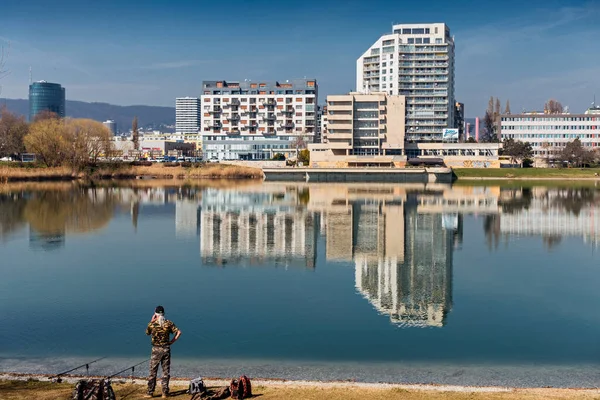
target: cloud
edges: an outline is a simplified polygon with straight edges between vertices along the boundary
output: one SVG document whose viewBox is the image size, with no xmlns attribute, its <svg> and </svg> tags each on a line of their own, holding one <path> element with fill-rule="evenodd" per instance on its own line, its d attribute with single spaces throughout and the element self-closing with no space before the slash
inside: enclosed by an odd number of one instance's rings
<svg viewBox="0 0 600 400">
<path fill-rule="evenodd" d="M 576 22 L 591 21 L 600 16 L 600 6 L 590 3 L 581 7 L 565 7 L 556 9 L 538 10 L 526 15 L 480 26 L 474 29 L 457 31 L 457 54 L 462 57 L 493 56 L 501 55 L 501 50 L 524 41 L 548 39 L 549 31 L 568 26 L 578 29 Z"/>
</svg>

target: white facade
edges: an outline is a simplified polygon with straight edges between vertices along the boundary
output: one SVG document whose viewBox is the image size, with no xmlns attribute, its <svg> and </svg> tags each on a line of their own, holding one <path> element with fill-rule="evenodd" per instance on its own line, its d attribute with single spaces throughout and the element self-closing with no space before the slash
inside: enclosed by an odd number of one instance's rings
<svg viewBox="0 0 600 400">
<path fill-rule="evenodd" d="M 255 82 L 203 81 L 202 108 L 203 117 L 202 130 L 203 151 L 205 159 L 232 160 L 263 160 L 272 158 L 274 154 L 281 153 L 288 157 L 295 156 L 297 146 L 301 149 L 314 142 L 317 132 L 317 84 L 314 78 L 282 82 Z"/>
<path fill-rule="evenodd" d="M 402 24 L 393 26 L 393 32 L 382 36 L 357 60 L 357 92 L 383 92 L 393 95 L 406 95 L 406 141 L 442 141 L 443 129 L 455 127 L 454 114 L 455 101 L 454 92 L 454 39 L 450 35 L 450 29 L 443 23 L 431 23 L 427 24 Z"/>
<path fill-rule="evenodd" d="M 117 134 L 117 125 L 115 121 L 113 120 L 108 120 L 103 122 L 103 125 L 108 128 L 113 136 L 116 136 Z"/>
<path fill-rule="evenodd" d="M 201 122 L 200 105 L 200 99 L 191 97 L 176 98 L 176 133 L 185 134 L 198 134 Z"/>
<path fill-rule="evenodd" d="M 534 156 L 551 158 L 561 151 L 566 144 L 578 138 L 584 147 L 590 149 L 597 149 L 600 145 L 600 109 L 592 108 L 584 114 L 554 114 L 536 113 L 509 115 L 502 115 L 500 121 L 500 132 L 502 140 L 511 138 L 517 141 L 528 142 L 532 145 Z"/>
</svg>

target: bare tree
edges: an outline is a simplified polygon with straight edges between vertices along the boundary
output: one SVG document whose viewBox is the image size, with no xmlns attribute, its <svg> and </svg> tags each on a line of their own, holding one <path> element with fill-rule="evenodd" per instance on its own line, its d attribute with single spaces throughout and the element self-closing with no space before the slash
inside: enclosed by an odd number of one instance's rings
<svg viewBox="0 0 600 400">
<path fill-rule="evenodd" d="M 500 101 L 497 97 L 495 100 L 495 104 L 494 111 L 495 116 L 499 116 L 501 113 L 501 106 Z"/>
<path fill-rule="evenodd" d="M 488 113 L 491 115 L 493 115 L 494 109 L 494 98 L 495 97 L 491 96 L 489 101 L 488 103 L 488 107 L 486 111 Z"/>
<path fill-rule="evenodd" d="M 554 99 L 550 99 L 545 103 L 544 108 L 544 112 L 548 114 L 558 114 L 563 113 L 564 109 L 563 105 L 558 101 Z"/>
<path fill-rule="evenodd" d="M 511 114 L 510 103 L 508 99 L 506 102 L 506 104 L 504 113 L 505 115 L 509 115 Z"/>
<path fill-rule="evenodd" d="M 0 157 L 12 156 L 24 152 L 24 144 L 23 139 L 28 131 L 28 125 L 23 116 L 17 116 L 6 109 L 6 107 L 0 107 Z"/>
<path fill-rule="evenodd" d="M 137 116 L 135 116 L 132 123 L 132 141 L 134 146 L 134 150 L 139 150 L 139 137 L 138 124 L 138 120 Z"/>
</svg>

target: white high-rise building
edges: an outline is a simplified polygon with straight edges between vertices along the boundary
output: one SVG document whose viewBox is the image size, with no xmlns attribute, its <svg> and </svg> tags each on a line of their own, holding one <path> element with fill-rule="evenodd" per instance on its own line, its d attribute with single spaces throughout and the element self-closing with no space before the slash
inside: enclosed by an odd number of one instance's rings
<svg viewBox="0 0 600 400">
<path fill-rule="evenodd" d="M 103 121 L 103 125 L 108 128 L 113 136 L 116 136 L 117 134 L 117 126 L 115 121 L 113 120 L 108 120 L 104 122 Z"/>
<path fill-rule="evenodd" d="M 406 96 L 406 132 L 405 137 L 407 141 L 442 141 L 445 128 L 455 128 L 454 113 L 455 104 L 454 91 L 454 40 L 450 33 L 450 28 L 443 23 L 426 23 L 424 24 L 402 24 L 393 26 L 393 32 L 382 36 L 357 60 L 357 92 L 384 92 L 388 94 Z"/>
<path fill-rule="evenodd" d="M 176 132 L 183 134 L 198 134 L 201 122 L 200 105 L 200 98 L 191 97 L 176 98 Z"/>
<path fill-rule="evenodd" d="M 287 158 L 295 156 L 297 149 L 302 149 L 314 142 L 317 131 L 317 105 L 318 87 L 315 79 L 300 79 L 287 81 L 246 81 L 242 82 L 232 81 L 204 81 L 202 85 L 202 100 L 203 114 L 202 135 L 204 155 L 206 159 L 263 160 L 272 158 L 274 154 L 281 153 Z"/>
</svg>

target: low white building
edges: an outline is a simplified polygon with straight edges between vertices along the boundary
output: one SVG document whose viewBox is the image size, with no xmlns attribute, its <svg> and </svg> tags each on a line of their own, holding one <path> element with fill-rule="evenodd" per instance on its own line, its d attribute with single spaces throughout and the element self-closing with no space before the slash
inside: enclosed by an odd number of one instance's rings
<svg viewBox="0 0 600 400">
<path fill-rule="evenodd" d="M 516 141 L 529 142 L 532 146 L 534 156 L 540 158 L 556 156 L 564 147 L 568 143 L 578 138 L 584 147 L 590 149 L 598 149 L 600 142 L 600 107 L 596 106 L 589 109 L 583 114 L 570 114 L 566 113 L 558 114 L 536 113 L 538 112 L 500 116 L 500 132 L 502 140 L 511 138 Z"/>
</svg>

